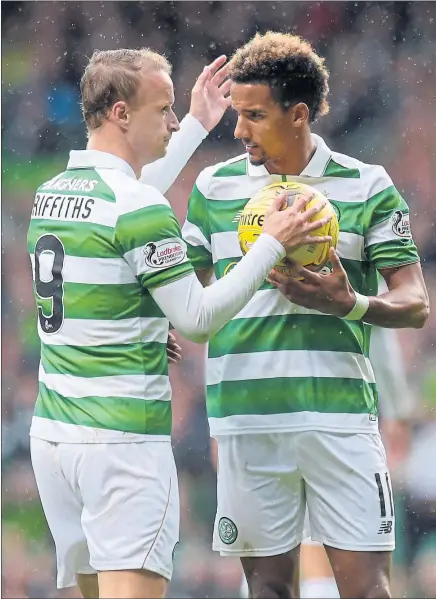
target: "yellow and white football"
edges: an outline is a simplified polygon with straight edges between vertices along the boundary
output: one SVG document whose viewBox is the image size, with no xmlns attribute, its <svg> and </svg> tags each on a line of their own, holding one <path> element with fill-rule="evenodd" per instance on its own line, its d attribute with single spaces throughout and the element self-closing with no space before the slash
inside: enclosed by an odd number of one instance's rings
<svg viewBox="0 0 436 599">
<path fill-rule="evenodd" d="M 244 254 L 249 250 L 262 231 L 264 217 L 275 198 L 286 190 L 289 207 L 300 196 L 311 197 L 305 207 L 305 211 L 315 205 L 326 200 L 324 195 L 312 187 L 298 182 L 277 182 L 264 187 L 251 198 L 246 205 L 240 217 L 238 227 L 238 236 L 241 249 Z M 336 248 L 339 235 L 339 226 L 336 213 L 331 203 L 327 201 L 326 206 L 312 218 L 312 222 L 320 219 L 328 215 L 332 216 L 331 220 L 326 224 L 310 232 L 310 236 L 321 236 L 328 235 L 332 237 L 331 241 L 319 244 L 308 244 L 286 255 L 291 259 L 310 270 L 319 272 L 327 263 L 330 246 Z M 275 267 L 279 270 L 289 273 L 286 258 Z"/>
</svg>

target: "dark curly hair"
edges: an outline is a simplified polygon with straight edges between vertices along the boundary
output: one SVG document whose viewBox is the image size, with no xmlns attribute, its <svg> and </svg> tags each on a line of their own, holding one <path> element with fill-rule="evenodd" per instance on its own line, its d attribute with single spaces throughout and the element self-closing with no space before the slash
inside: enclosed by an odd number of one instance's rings
<svg viewBox="0 0 436 599">
<path fill-rule="evenodd" d="M 317 55 L 310 44 L 299 36 L 291 34 L 269 31 L 263 35 L 258 34 L 243 46 L 237 50 L 231 59 L 229 76 L 235 83 L 264 84 L 270 86 L 273 98 L 286 110 L 298 103 L 303 102 L 308 106 L 310 123 L 314 122 L 318 117 L 327 114 L 330 109 L 326 98 L 329 92 L 328 80 L 330 75 L 324 64 L 324 59 Z"/>
</svg>

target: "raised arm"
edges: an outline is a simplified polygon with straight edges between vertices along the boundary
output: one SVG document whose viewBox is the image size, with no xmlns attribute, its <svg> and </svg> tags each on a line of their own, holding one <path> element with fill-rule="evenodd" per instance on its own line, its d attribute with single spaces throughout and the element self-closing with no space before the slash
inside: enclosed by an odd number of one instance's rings
<svg viewBox="0 0 436 599">
<path fill-rule="evenodd" d="M 143 183 L 154 187 L 164 194 L 170 188 L 195 151 L 208 134 L 220 121 L 230 102 L 228 95 L 230 82 L 226 81 L 227 73 L 226 56 L 221 56 L 203 70 L 196 82 L 191 93 L 191 100 L 190 111 L 180 123 L 180 130 L 173 135 L 168 147 L 166 156 L 155 162 L 143 167 L 140 179 Z"/>
<path fill-rule="evenodd" d="M 195 151 L 208 134 L 208 132 L 194 116 L 187 114 L 181 122 L 179 131 L 173 134 L 168 146 L 166 155 L 162 158 L 152 163 L 145 165 L 142 170 L 140 180 L 143 183 L 154 187 L 162 193 L 166 193 L 177 178 Z"/>
</svg>

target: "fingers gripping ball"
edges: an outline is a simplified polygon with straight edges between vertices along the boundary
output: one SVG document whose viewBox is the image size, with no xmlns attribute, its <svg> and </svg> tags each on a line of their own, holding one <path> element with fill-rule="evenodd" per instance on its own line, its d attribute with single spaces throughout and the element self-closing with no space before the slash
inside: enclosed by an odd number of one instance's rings
<svg viewBox="0 0 436 599">
<path fill-rule="evenodd" d="M 320 271 L 328 261 L 330 247 L 336 248 L 339 234 L 339 226 L 337 217 L 331 203 L 326 200 L 325 196 L 310 186 L 296 182 L 281 182 L 269 185 L 263 188 L 252 197 L 246 205 L 239 220 L 238 229 L 238 236 L 241 249 L 244 254 L 249 250 L 262 231 L 263 221 L 266 213 L 277 195 L 287 191 L 287 202 L 290 207 L 299 196 L 311 197 L 303 210 L 308 210 L 318 203 L 327 201 L 326 206 L 312 218 L 312 222 L 331 215 L 331 220 L 326 224 L 310 232 L 310 236 L 320 236 L 329 235 L 333 238 L 328 242 L 317 244 L 307 244 L 289 253 L 286 257 L 313 271 Z M 289 265 L 286 258 L 275 267 L 279 270 L 288 271 Z"/>
</svg>

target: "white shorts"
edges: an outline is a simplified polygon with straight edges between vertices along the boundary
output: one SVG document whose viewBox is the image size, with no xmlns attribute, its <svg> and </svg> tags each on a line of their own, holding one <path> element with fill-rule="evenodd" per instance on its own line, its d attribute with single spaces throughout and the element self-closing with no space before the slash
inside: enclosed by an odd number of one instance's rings
<svg viewBox="0 0 436 599">
<path fill-rule="evenodd" d="M 133 569 L 146 569 L 171 580 L 173 551 L 179 539 L 179 502 L 177 474 L 170 442 L 155 442 L 108 444 L 80 444 L 54 443 L 31 437 L 31 459 L 42 504 L 56 547 L 58 589 L 76 585 L 76 573 L 87 574 L 102 571 Z"/>
<path fill-rule="evenodd" d="M 340 549 L 360 551 L 390 551 L 395 548 L 394 529 L 395 524 L 392 492 L 384 448 L 378 434 L 342 434 L 318 431 L 306 431 L 289 433 L 218 436 L 218 505 L 215 523 L 213 549 L 226 556 L 257 557 L 278 555 L 289 551 L 301 543 L 307 502 L 312 540 Z"/>
</svg>

